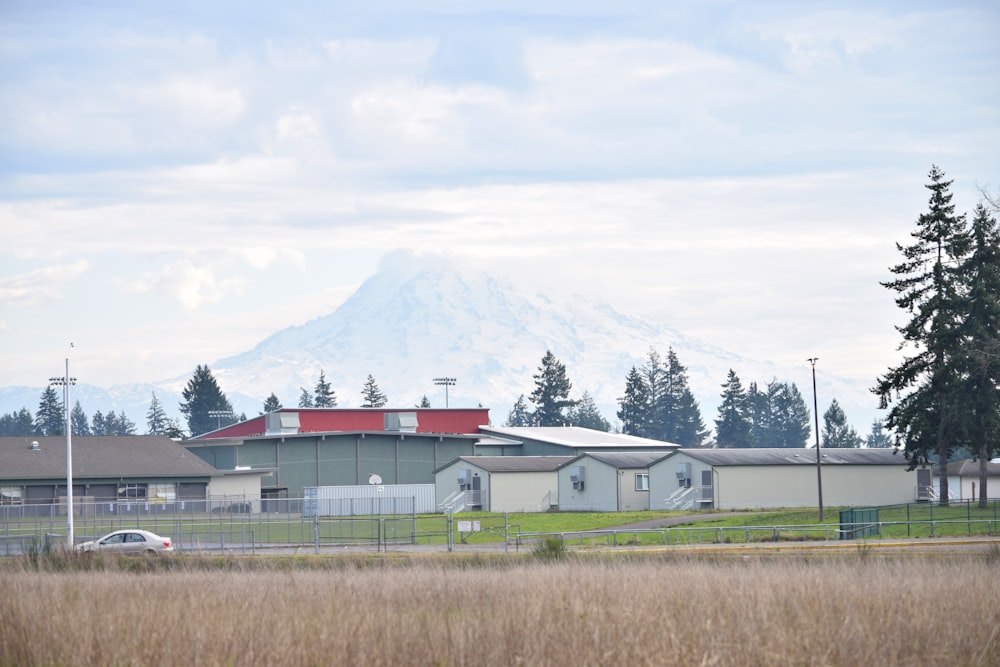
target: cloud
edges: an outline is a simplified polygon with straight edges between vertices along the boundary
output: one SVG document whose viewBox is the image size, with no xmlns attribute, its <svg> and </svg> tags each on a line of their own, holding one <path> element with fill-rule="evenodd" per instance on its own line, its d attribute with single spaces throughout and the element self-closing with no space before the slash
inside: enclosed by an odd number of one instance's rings
<svg viewBox="0 0 1000 667">
<path fill-rule="evenodd" d="M 89 268 L 89 262 L 83 258 L 73 263 L 48 266 L 33 270 L 24 274 L 0 278 L 0 302 L 7 303 L 34 304 L 61 299 L 68 284 L 82 276 Z"/>
<path fill-rule="evenodd" d="M 178 301 L 189 311 L 195 311 L 203 306 L 218 303 L 231 296 L 239 294 L 247 287 L 244 279 L 232 276 L 221 279 L 218 274 L 225 268 L 213 262 L 196 263 L 190 260 L 182 260 L 169 265 L 158 274 L 147 274 L 139 281 L 132 285 L 133 290 L 141 293 L 155 292 L 169 295 Z"/>
</svg>

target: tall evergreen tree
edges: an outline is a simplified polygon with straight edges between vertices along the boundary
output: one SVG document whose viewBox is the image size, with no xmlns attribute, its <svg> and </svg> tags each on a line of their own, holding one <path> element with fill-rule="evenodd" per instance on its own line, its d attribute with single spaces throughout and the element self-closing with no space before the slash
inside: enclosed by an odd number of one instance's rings
<svg viewBox="0 0 1000 667">
<path fill-rule="evenodd" d="M 183 401 L 180 405 L 180 411 L 186 417 L 189 431 L 193 436 L 208 432 L 235 422 L 232 405 L 222 391 L 207 365 L 198 365 L 194 374 L 182 391 Z M 209 414 L 211 412 L 217 412 L 229 415 L 220 418 Z"/>
<path fill-rule="evenodd" d="M 99 410 L 94 413 L 91 419 L 91 434 L 96 436 L 99 435 L 106 435 L 105 418 L 102 412 Z"/>
<path fill-rule="evenodd" d="M 427 395 L 425 393 L 415 407 L 423 409 L 432 408 L 431 403 Z"/>
<path fill-rule="evenodd" d="M 524 427 L 532 425 L 532 416 L 527 406 L 524 394 L 521 394 L 515 403 L 512 409 L 508 414 L 506 422 L 506 426 L 511 427 Z"/>
<path fill-rule="evenodd" d="M 369 374 L 363 387 L 362 392 L 363 403 L 361 407 L 366 408 L 380 408 L 385 406 L 387 402 L 387 398 L 385 394 L 381 392 L 373 376 Z"/>
<path fill-rule="evenodd" d="M 664 428 L 662 440 L 679 444 L 686 447 L 700 447 L 707 435 L 698 404 L 691 392 L 687 376 L 687 370 L 680 362 L 672 347 L 668 351 L 664 374 L 663 401 L 663 422 Z"/>
<path fill-rule="evenodd" d="M 766 432 L 768 442 L 766 446 L 784 448 L 803 448 L 807 445 L 811 431 L 811 414 L 800 392 L 795 384 L 781 383 L 775 380 L 768 384 L 768 403 L 770 407 L 769 425 Z"/>
<path fill-rule="evenodd" d="M 822 435 L 822 448 L 857 448 L 861 446 L 862 440 L 855 430 L 848 424 L 846 414 L 834 397 L 830 406 L 823 416 L 824 424 Z"/>
<path fill-rule="evenodd" d="M 646 422 L 643 427 L 643 436 L 659 440 L 667 440 L 666 433 L 668 428 L 667 424 L 672 408 L 668 387 L 667 371 L 656 349 L 650 348 L 647 358 L 647 362 L 641 367 L 641 375 L 646 388 L 646 398 L 647 402 L 645 412 Z"/>
<path fill-rule="evenodd" d="M 716 427 L 716 442 L 719 447 L 730 448 L 745 448 L 751 446 L 750 422 L 747 416 L 746 393 L 739 378 L 734 371 L 730 369 L 721 395 L 722 401 L 718 409 L 718 417 L 715 421 Z"/>
<path fill-rule="evenodd" d="M 64 406 L 55 389 L 50 385 L 44 391 L 40 399 L 38 410 L 35 416 L 35 429 L 37 434 L 48 436 L 65 435 L 65 417 Z"/>
<path fill-rule="evenodd" d="M 885 432 L 883 423 L 881 419 L 875 418 L 872 424 L 869 432 L 865 439 L 865 448 L 889 448 L 893 446 L 890 435 Z"/>
<path fill-rule="evenodd" d="M 73 435 L 85 436 L 90 435 L 90 427 L 88 418 L 79 401 L 77 399 L 71 412 L 71 426 Z"/>
<path fill-rule="evenodd" d="M 331 408 L 337 406 L 337 401 L 335 393 L 330 384 L 326 379 L 324 370 L 321 369 L 319 379 L 314 389 L 314 397 L 313 406 L 320 408 Z"/>
<path fill-rule="evenodd" d="M 592 396 L 589 392 L 585 391 L 580 399 L 575 406 L 569 409 L 568 416 L 569 421 L 572 425 L 584 428 L 606 432 L 611 432 L 611 425 L 603 416 L 597 406 Z"/>
<path fill-rule="evenodd" d="M 265 400 L 263 406 L 263 414 L 266 414 L 277 411 L 282 409 L 282 405 L 276 394 L 272 392 Z"/>
<path fill-rule="evenodd" d="M 166 435 L 168 427 L 168 417 L 161 403 L 153 391 L 149 409 L 147 412 L 147 435 Z"/>
<path fill-rule="evenodd" d="M 576 402 L 568 399 L 572 386 L 567 376 L 565 367 L 550 350 L 543 357 L 537 374 L 533 376 L 535 383 L 535 389 L 530 396 L 531 402 L 535 406 L 534 415 L 534 421 L 539 426 L 560 426 L 566 422 L 565 410 L 574 406 Z"/>
<path fill-rule="evenodd" d="M 645 437 L 648 420 L 648 408 L 649 400 L 647 387 L 643 377 L 639 370 L 634 365 L 627 375 L 624 395 L 618 399 L 619 409 L 616 414 L 622 425 L 622 433 L 635 436 Z"/>
<path fill-rule="evenodd" d="M 3 415 L 0 419 L 0 435 L 5 436 L 29 436 L 34 434 L 34 419 L 30 411 L 25 406 L 21 410 Z"/>
<path fill-rule="evenodd" d="M 960 267 L 959 276 L 965 290 L 962 321 L 960 325 L 961 345 L 958 351 L 958 363 L 962 377 L 960 389 L 962 399 L 957 402 L 968 444 L 979 463 L 979 506 L 986 509 L 988 502 L 988 462 L 993 456 L 1000 455 L 1000 232 L 996 219 L 981 202 L 975 209 L 971 226 L 971 252 Z"/>
<path fill-rule="evenodd" d="M 771 446 L 769 442 L 771 426 L 771 408 L 768 393 L 760 390 L 756 382 L 751 382 L 747 390 L 746 399 L 746 415 L 750 425 L 750 435 L 751 447 L 766 447 Z"/>
<path fill-rule="evenodd" d="M 136 426 L 134 422 L 128 418 L 123 410 L 120 415 L 111 410 L 105 417 L 105 435 L 119 436 L 136 434 Z"/>
<path fill-rule="evenodd" d="M 303 408 L 309 408 L 314 407 L 314 403 L 312 395 L 306 388 L 302 387 L 298 403 L 298 407 Z"/>
<path fill-rule="evenodd" d="M 963 314 L 960 303 L 959 268 L 968 251 L 970 240 L 964 216 L 956 215 L 950 190 L 952 181 L 945 181 L 943 172 L 933 165 L 926 187 L 931 191 L 928 212 L 920 215 L 910 245 L 896 245 L 904 260 L 889 269 L 897 278 L 881 284 L 896 293 L 895 303 L 910 315 L 909 322 L 897 329 L 903 340 L 900 347 L 911 353 L 901 363 L 879 378 L 873 390 L 879 397 L 881 410 L 890 407 L 885 424 L 895 433 L 902 444 L 911 469 L 927 462 L 932 454 L 938 458 L 941 504 L 947 504 L 949 491 L 946 468 L 950 455 L 961 442 L 961 427 L 954 402 L 961 396 L 957 359 L 960 345 L 959 324 Z"/>
</svg>

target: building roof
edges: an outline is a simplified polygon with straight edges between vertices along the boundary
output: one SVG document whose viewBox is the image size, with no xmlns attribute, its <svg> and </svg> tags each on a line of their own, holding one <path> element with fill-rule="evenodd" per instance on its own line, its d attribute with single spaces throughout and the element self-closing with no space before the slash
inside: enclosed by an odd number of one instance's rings
<svg viewBox="0 0 1000 667">
<path fill-rule="evenodd" d="M 517 439 L 529 439 L 574 448 L 600 449 L 629 448 L 643 447 L 649 449 L 680 448 L 678 444 L 623 434 L 611 433 L 579 427 L 483 427 L 479 430 L 485 434 Z"/>
<path fill-rule="evenodd" d="M 947 464 L 947 473 L 949 476 L 972 477 L 978 478 L 980 473 L 980 460 L 965 459 L 967 460 L 953 461 Z M 987 465 L 987 473 L 989 477 L 1000 476 L 1000 461 L 990 461 Z"/>
<path fill-rule="evenodd" d="M 815 448 L 763 448 L 759 449 L 727 448 L 718 449 L 684 449 L 676 450 L 695 459 L 714 466 L 764 466 L 787 465 L 817 465 Z M 825 448 L 821 450 L 821 465 L 909 465 L 902 453 L 892 448 Z"/>
<path fill-rule="evenodd" d="M 436 469 L 435 473 L 448 467 L 461 460 L 491 473 L 518 472 L 553 472 L 562 464 L 577 457 L 569 456 L 462 456 Z"/>
<path fill-rule="evenodd" d="M 221 474 L 218 470 L 185 448 L 182 444 L 164 436 L 74 436 L 72 440 L 73 480 L 115 477 L 167 478 L 176 477 L 212 477 Z M 67 471 L 66 460 L 66 438 L 62 436 L 30 436 L 26 437 L 0 437 L 0 477 L 6 480 L 65 479 Z M 38 442 L 38 449 L 32 449 L 32 442 Z"/>
<path fill-rule="evenodd" d="M 642 452 L 588 452 L 572 458 L 568 462 L 561 464 L 560 468 L 586 457 L 592 458 L 615 468 L 620 469 L 646 468 L 654 462 L 667 456 L 664 451 Z"/>
</svg>

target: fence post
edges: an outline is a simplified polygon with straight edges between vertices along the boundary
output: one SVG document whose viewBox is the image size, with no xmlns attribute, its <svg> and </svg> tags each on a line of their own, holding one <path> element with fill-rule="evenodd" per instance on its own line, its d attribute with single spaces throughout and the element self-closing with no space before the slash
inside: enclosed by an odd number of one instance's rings
<svg viewBox="0 0 1000 667">
<path fill-rule="evenodd" d="M 314 553 L 319 554 L 319 531 L 318 512 L 313 516 L 314 538 Z"/>
</svg>

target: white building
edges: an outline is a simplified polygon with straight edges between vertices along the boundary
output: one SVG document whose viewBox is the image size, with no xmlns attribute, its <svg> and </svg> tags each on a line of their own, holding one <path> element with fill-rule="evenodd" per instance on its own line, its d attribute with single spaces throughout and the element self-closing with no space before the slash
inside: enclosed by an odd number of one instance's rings
<svg viewBox="0 0 1000 667">
<path fill-rule="evenodd" d="M 562 464 L 558 469 L 559 511 L 634 511 L 650 509 L 650 491 L 649 468 L 651 463 L 669 454 L 663 450 L 650 452 L 586 452 Z"/>
<path fill-rule="evenodd" d="M 439 509 L 452 512 L 468 509 L 496 512 L 532 512 L 547 511 L 557 505 L 558 489 L 556 468 L 573 458 L 569 456 L 463 456 L 448 463 L 434 471 L 436 501 Z"/>
<path fill-rule="evenodd" d="M 823 504 L 827 506 L 870 506 L 909 503 L 926 497 L 930 478 L 930 467 L 910 471 L 902 453 L 892 449 L 823 449 L 819 468 L 814 449 L 681 449 L 649 464 L 650 509 L 753 509 L 797 507 L 817 507 L 819 502 L 819 475 L 822 481 Z"/>
</svg>

